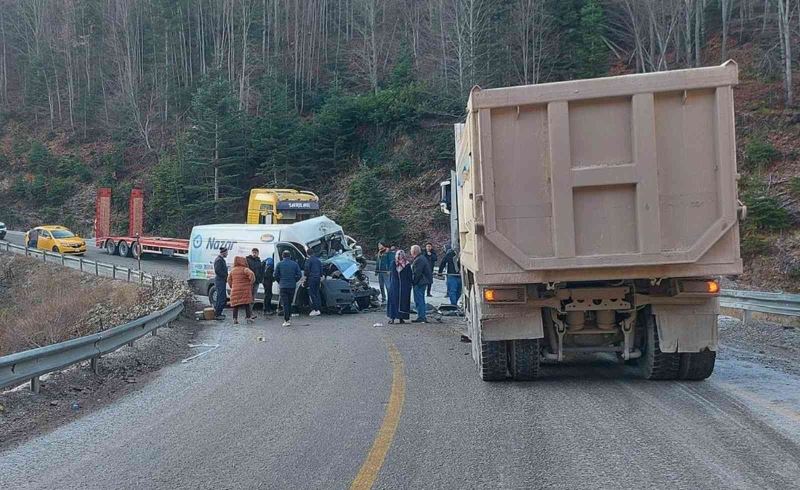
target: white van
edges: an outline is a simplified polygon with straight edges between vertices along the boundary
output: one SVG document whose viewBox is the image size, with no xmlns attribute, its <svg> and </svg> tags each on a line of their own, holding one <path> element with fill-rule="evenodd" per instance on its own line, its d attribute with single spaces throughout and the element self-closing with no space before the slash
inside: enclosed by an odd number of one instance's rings
<svg viewBox="0 0 800 490">
<path fill-rule="evenodd" d="M 361 272 L 340 225 L 323 216 L 291 224 L 225 224 L 196 226 L 191 230 L 189 254 L 189 285 L 198 294 L 207 295 L 212 306 L 217 293 L 214 287 L 214 272 L 213 263 L 219 252 L 220 247 L 224 246 L 230 250 L 226 261 L 231 268 L 235 256 L 248 256 L 253 248 L 259 249 L 261 260 L 272 257 L 276 264 L 284 250 L 289 252 L 302 269 L 309 250 L 313 250 L 322 261 L 325 274 L 321 288 L 323 309 L 340 311 L 348 309 L 355 303 L 362 309 L 367 307 L 377 298 L 377 291 L 370 287 L 366 276 Z M 294 303 L 301 307 L 309 304 L 305 288 L 299 288 Z M 273 282 L 273 301 L 277 301 L 279 296 L 278 284 Z M 259 287 L 257 299 L 263 299 L 263 287 Z"/>
</svg>

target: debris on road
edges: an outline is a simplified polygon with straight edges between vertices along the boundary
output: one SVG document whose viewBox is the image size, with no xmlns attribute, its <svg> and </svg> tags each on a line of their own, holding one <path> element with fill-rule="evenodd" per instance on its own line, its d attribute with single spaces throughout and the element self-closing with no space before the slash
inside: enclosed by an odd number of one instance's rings
<svg viewBox="0 0 800 490">
<path fill-rule="evenodd" d="M 199 353 L 182 360 L 181 363 L 186 363 L 205 355 L 219 348 L 221 344 L 188 344 L 189 348 L 208 348 L 208 350 Z"/>
</svg>

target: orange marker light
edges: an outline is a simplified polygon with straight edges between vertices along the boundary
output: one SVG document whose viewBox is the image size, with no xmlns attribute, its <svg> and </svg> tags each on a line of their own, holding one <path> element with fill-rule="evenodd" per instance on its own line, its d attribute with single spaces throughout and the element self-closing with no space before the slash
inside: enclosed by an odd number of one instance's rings
<svg viewBox="0 0 800 490">
<path fill-rule="evenodd" d="M 707 284 L 707 289 L 708 293 L 710 293 L 714 294 L 719 293 L 720 289 L 719 283 L 716 281 L 708 281 Z"/>
<path fill-rule="evenodd" d="M 494 289 L 485 289 L 484 292 L 484 300 L 487 302 L 494 302 L 496 298 L 496 293 Z"/>
</svg>

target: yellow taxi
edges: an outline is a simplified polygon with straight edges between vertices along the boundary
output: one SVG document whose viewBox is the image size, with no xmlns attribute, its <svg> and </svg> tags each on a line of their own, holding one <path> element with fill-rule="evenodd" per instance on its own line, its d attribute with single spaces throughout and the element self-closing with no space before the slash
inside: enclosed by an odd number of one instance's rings
<svg viewBox="0 0 800 490">
<path fill-rule="evenodd" d="M 25 242 L 29 247 L 58 253 L 82 255 L 86 253 L 86 242 L 81 238 L 65 227 L 53 225 L 35 227 L 25 234 Z"/>
</svg>

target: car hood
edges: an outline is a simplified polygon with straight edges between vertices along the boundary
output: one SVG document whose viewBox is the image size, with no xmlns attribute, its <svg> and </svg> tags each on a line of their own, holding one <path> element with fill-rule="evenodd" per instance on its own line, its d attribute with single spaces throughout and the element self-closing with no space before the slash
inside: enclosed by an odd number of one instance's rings
<svg viewBox="0 0 800 490">
<path fill-rule="evenodd" d="M 64 238 L 60 239 L 55 239 L 58 241 L 67 244 L 83 244 L 85 243 L 83 239 L 79 238 Z"/>
<path fill-rule="evenodd" d="M 334 264 L 346 279 L 352 279 L 359 269 L 358 263 L 347 255 L 337 255 L 322 262 L 325 264 Z"/>
</svg>

